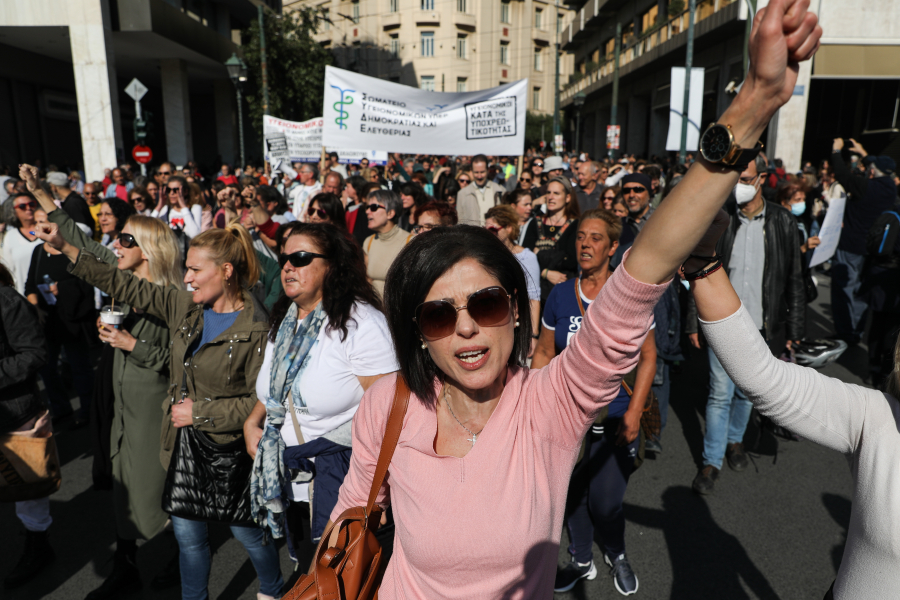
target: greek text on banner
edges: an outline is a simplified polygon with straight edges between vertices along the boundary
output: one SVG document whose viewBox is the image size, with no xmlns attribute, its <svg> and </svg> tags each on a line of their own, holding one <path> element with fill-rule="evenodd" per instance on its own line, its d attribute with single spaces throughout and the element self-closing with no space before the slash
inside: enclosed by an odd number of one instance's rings
<svg viewBox="0 0 900 600">
<path fill-rule="evenodd" d="M 325 146 L 407 153 L 448 154 L 474 155 L 479 153 L 509 156 L 523 154 L 524 144 L 527 79 L 476 92 L 443 93 L 427 91 L 358 74 L 332 67 L 326 67 L 323 114 L 324 118 L 323 137 Z"/>
</svg>

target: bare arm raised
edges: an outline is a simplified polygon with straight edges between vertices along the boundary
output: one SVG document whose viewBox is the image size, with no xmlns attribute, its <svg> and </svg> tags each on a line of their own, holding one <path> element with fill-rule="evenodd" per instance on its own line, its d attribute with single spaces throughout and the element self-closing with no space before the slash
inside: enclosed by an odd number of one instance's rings
<svg viewBox="0 0 900 600">
<path fill-rule="evenodd" d="M 750 39 L 750 69 L 739 94 L 717 122 L 731 126 L 736 143 L 743 148 L 753 148 L 774 113 L 790 99 L 796 82 L 800 62 L 811 58 L 817 49 L 822 32 L 813 13 L 808 12 L 809 0 L 772 0 L 767 7 L 759 11 L 755 17 Z M 628 272 L 638 281 L 657 284 L 668 280 L 694 249 L 711 254 L 713 249 L 698 245 L 738 179 L 739 173 L 712 165 L 701 159 L 691 167 L 685 177 L 656 211 L 636 240 L 626 262 Z"/>
</svg>

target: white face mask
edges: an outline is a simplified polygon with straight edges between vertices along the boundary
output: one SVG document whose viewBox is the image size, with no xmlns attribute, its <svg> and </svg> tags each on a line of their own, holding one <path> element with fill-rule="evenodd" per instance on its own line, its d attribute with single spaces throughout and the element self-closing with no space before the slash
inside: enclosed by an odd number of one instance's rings
<svg viewBox="0 0 900 600">
<path fill-rule="evenodd" d="M 757 193 L 758 189 L 755 185 L 751 185 L 738 182 L 734 188 L 734 194 L 738 205 L 741 206 L 745 205 L 754 199 Z"/>
</svg>

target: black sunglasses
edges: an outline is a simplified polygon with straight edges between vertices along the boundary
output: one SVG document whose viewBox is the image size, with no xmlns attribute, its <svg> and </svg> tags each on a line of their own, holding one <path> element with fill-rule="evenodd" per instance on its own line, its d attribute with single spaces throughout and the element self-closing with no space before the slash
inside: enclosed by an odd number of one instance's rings
<svg viewBox="0 0 900 600">
<path fill-rule="evenodd" d="M 158 171 L 158 174 L 161 175 L 171 175 L 172 172 L 170 171 Z"/>
<path fill-rule="evenodd" d="M 309 265 L 314 258 L 327 258 L 325 255 L 303 251 L 300 251 L 289 254 L 280 254 L 278 262 L 282 270 L 289 261 L 294 268 L 301 268 Z"/>
<path fill-rule="evenodd" d="M 170 194 L 175 193 L 179 193 L 181 189 L 181 187 L 175 187 L 167 186 L 166 191 Z"/>
<path fill-rule="evenodd" d="M 128 233 L 120 233 L 119 238 L 119 245 L 124 248 L 129 249 L 138 246 L 138 245 L 133 235 Z"/>
<path fill-rule="evenodd" d="M 645 187 L 641 186 L 636 186 L 634 187 L 629 187 L 623 188 L 623 195 L 633 194 L 639 194 L 647 191 Z"/>
<path fill-rule="evenodd" d="M 544 166 L 542 162 L 535 162 L 531 164 L 533 165 L 531 166 L 538 167 L 542 167 Z"/>
<path fill-rule="evenodd" d="M 502 287 L 494 286 L 473 292 L 468 298 L 465 306 L 456 307 L 447 300 L 430 301 L 421 304 L 416 308 L 414 319 L 423 337 L 429 341 L 439 340 L 452 334 L 455 330 L 459 311 L 466 309 L 474 321 L 481 327 L 490 327 L 506 325 L 509 321 L 511 316 L 511 297 Z"/>
<path fill-rule="evenodd" d="M 374 213 L 378 211 L 379 209 L 383 209 L 387 210 L 385 206 L 377 204 L 368 204 L 366 209 L 370 212 Z"/>
<path fill-rule="evenodd" d="M 312 217 L 313 215 L 317 215 L 321 219 L 327 219 L 328 217 L 327 213 L 323 209 L 319 208 L 309 207 L 307 211 L 308 216 Z"/>
</svg>

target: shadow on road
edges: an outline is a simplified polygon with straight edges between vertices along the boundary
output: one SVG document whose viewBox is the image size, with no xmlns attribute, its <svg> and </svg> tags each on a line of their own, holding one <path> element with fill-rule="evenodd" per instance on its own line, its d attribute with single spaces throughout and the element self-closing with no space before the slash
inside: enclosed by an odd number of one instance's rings
<svg viewBox="0 0 900 600">
<path fill-rule="evenodd" d="M 835 572 L 837 572 L 840 566 L 846 542 L 851 514 L 852 502 L 845 497 L 834 494 L 825 493 L 821 496 L 823 504 L 835 522 L 843 528 L 842 535 L 842 541 L 832 548 L 831 554 Z"/>
<path fill-rule="evenodd" d="M 647 508 L 625 503 L 625 511 L 629 521 L 645 527 L 661 529 L 665 537 L 674 577 L 670 596 L 671 600 L 680 600 L 702 598 L 726 598 L 730 600 L 750 598 L 741 582 L 760 600 L 778 600 L 778 596 L 764 575 L 749 557 L 739 540 L 716 524 L 704 499 L 696 495 L 686 486 L 671 486 L 662 494 L 663 510 Z"/>
<path fill-rule="evenodd" d="M 705 408 L 708 395 L 709 368 L 707 349 L 698 350 L 692 347 L 688 351 L 687 360 L 682 362 L 679 368 L 672 371 L 670 403 L 670 410 L 674 411 L 681 423 L 684 437 L 687 443 L 694 461 L 698 469 L 702 466 L 702 459 L 704 431 L 701 422 L 701 415 L 705 416 Z"/>
</svg>

